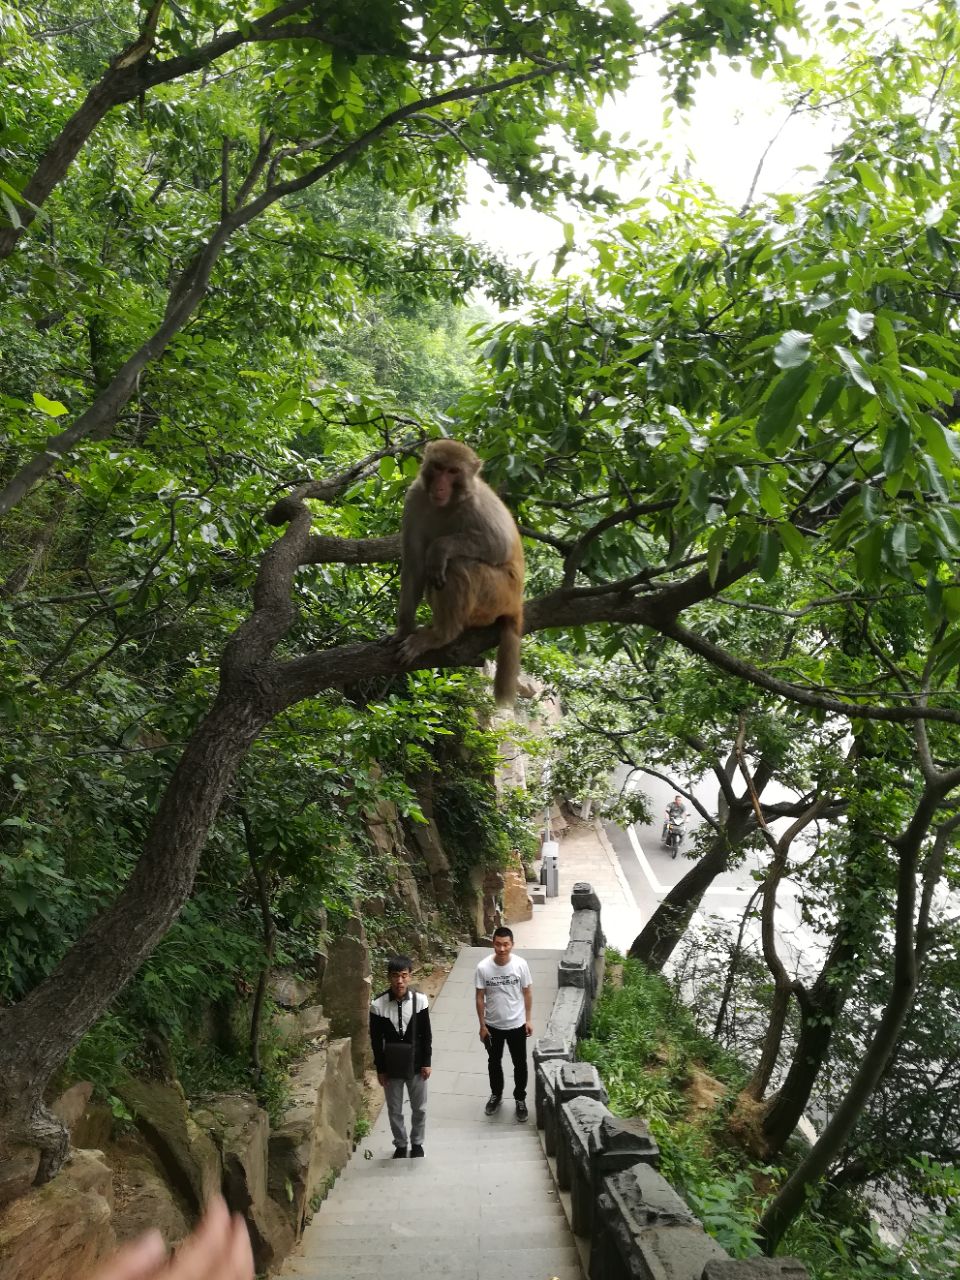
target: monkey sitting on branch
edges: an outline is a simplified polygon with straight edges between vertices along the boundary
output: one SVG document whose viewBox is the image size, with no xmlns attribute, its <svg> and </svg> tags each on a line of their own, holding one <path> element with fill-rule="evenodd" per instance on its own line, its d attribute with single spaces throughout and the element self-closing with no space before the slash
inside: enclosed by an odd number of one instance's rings
<svg viewBox="0 0 960 1280">
<path fill-rule="evenodd" d="M 406 495 L 402 525 L 401 587 L 395 641 L 401 642 L 401 657 L 410 663 L 427 651 L 448 644 L 468 628 L 502 623 L 493 693 L 499 706 L 512 706 L 516 698 L 523 619 L 524 556 L 520 536 L 513 516 L 492 489 L 478 476 L 483 463 L 467 444 L 446 439 L 427 443 L 419 472 Z M 431 626 L 415 629 L 416 608 L 425 591 L 432 613 Z"/>
</svg>

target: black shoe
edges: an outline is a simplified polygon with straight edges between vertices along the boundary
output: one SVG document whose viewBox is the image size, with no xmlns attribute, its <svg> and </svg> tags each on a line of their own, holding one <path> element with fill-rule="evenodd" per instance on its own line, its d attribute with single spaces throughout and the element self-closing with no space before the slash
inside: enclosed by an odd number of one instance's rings
<svg viewBox="0 0 960 1280">
<path fill-rule="evenodd" d="M 407 1158 L 407 1151 L 405 1147 L 401 1148 L 396 1146 L 392 1159 Z"/>
<path fill-rule="evenodd" d="M 525 1100 L 521 1099 L 516 1101 L 516 1117 L 518 1122 L 526 1122 L 528 1118 L 528 1109 Z"/>
<path fill-rule="evenodd" d="M 494 1114 L 499 1108 L 501 1104 L 501 1097 L 498 1095 L 492 1094 L 488 1100 L 484 1109 L 487 1116 Z"/>
<path fill-rule="evenodd" d="M 424 1150 L 422 1145 L 415 1144 L 410 1147 L 410 1156 L 414 1158 L 419 1157 L 424 1157 Z"/>
</svg>

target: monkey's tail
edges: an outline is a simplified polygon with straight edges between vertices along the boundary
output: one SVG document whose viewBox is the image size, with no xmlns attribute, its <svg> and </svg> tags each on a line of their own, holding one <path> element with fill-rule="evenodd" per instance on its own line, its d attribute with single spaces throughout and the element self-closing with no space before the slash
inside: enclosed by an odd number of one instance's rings
<svg viewBox="0 0 960 1280">
<path fill-rule="evenodd" d="M 494 697 L 497 705 L 503 707 L 512 707 L 516 701 L 520 667 L 520 658 L 522 627 L 522 615 L 504 617 L 501 621 L 501 628 L 494 683 Z"/>
</svg>

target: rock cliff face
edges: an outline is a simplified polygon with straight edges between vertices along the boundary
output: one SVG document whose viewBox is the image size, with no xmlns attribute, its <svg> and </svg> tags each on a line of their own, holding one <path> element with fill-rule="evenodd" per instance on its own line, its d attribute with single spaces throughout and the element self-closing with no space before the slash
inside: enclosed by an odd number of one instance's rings
<svg viewBox="0 0 960 1280">
<path fill-rule="evenodd" d="M 251 1093 L 211 1094 L 190 1108 L 178 1084 L 129 1080 L 119 1089 L 138 1131 L 115 1138 L 103 1132 L 103 1109 L 89 1108 L 90 1085 L 76 1086 L 57 1105 L 76 1137 L 94 1131 L 105 1137 L 104 1150 L 74 1149 L 63 1170 L 47 1186 L 27 1190 L 0 1210 L 0 1276 L 8 1280 L 77 1280 L 118 1244 L 154 1225 L 171 1245 L 186 1235 L 202 1204 L 217 1190 L 248 1220 L 258 1272 L 276 1267 L 300 1235 L 314 1200 L 350 1156 L 361 1094 L 353 1070 L 350 1038 L 323 1043 L 294 1067 L 290 1099 L 276 1127 Z"/>
<path fill-rule="evenodd" d="M 83 1275 L 116 1244 L 116 1237 L 111 1219 L 114 1200 L 112 1172 L 99 1151 L 74 1151 L 70 1160 L 56 1177 L 43 1187 L 30 1190 L 0 1211 L 0 1275 L 18 1280 L 69 1280 Z"/>
</svg>

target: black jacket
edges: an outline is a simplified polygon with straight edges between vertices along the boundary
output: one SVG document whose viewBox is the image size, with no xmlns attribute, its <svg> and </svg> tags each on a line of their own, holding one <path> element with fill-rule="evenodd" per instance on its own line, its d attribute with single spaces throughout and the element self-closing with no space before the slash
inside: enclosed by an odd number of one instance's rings
<svg viewBox="0 0 960 1280">
<path fill-rule="evenodd" d="M 389 1042 L 411 1042 L 413 1020 L 411 1014 L 410 989 L 404 999 L 402 1009 L 403 1035 L 398 1032 L 398 1002 L 389 989 L 375 997 L 370 1008 L 370 1037 L 376 1069 L 379 1074 L 385 1072 L 384 1045 Z M 432 1033 L 427 998 L 421 993 L 416 991 L 416 1031 L 414 1061 L 414 1072 L 432 1065 Z"/>
</svg>

